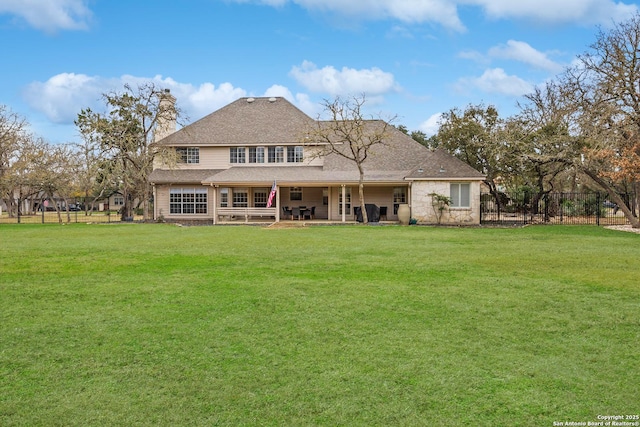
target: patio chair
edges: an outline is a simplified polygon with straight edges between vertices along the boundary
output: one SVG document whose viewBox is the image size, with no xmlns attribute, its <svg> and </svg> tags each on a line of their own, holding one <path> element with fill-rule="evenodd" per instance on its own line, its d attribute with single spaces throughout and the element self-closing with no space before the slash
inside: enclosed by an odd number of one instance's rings
<svg viewBox="0 0 640 427">
<path fill-rule="evenodd" d="M 284 217 L 288 218 L 293 219 L 293 215 L 292 210 L 285 206 L 283 207 L 282 208 L 282 212 L 283 210 Z"/>
<path fill-rule="evenodd" d="M 380 214 L 380 220 L 387 220 L 387 207 L 385 206 L 381 206 L 379 216 Z"/>
<path fill-rule="evenodd" d="M 292 219 L 297 218 L 297 219 L 301 219 L 301 211 L 299 207 L 293 207 L 292 210 Z"/>
<path fill-rule="evenodd" d="M 310 220 L 315 218 L 315 206 L 313 206 L 313 207 L 302 210 L 301 214 L 302 212 L 303 219 L 310 219 Z"/>
</svg>

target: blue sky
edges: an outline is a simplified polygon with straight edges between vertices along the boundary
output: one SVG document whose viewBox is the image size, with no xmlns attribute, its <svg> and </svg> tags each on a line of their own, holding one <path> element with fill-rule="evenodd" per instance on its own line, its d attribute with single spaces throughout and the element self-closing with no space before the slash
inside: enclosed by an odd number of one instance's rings
<svg viewBox="0 0 640 427">
<path fill-rule="evenodd" d="M 136 0 L 0 0 L 0 36 L 3 42 L 0 87 L 0 102 L 29 120 L 32 132 L 54 143 L 79 141 L 73 121 L 82 108 L 104 111 L 101 93 L 151 81 L 172 91 L 191 123 L 242 96 L 284 96 L 313 118 L 322 113 L 321 102 L 336 96 L 367 95 L 366 113 L 384 118 L 396 117 L 392 123 L 433 134 L 439 113 L 477 103 L 496 106 L 504 117 L 516 113 L 516 102 L 532 89 L 557 75 L 594 41 L 599 25 L 604 31 L 614 22 L 624 21 L 637 12 L 640 1 L 618 0 Z"/>
</svg>

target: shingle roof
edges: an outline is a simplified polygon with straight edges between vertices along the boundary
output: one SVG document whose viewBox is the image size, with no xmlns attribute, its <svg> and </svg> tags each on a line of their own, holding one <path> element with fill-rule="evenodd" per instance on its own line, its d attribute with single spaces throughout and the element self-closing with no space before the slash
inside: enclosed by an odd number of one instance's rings
<svg viewBox="0 0 640 427">
<path fill-rule="evenodd" d="M 313 128 L 328 126 L 336 122 L 316 122 L 285 99 L 279 98 L 241 98 L 165 138 L 159 143 L 172 146 L 222 146 L 281 145 L 300 144 L 306 132 Z M 380 120 L 369 120 L 365 122 L 366 132 L 373 132 L 386 126 L 386 143 L 372 146 L 364 164 L 365 182 L 400 182 L 404 180 L 439 179 L 483 179 L 484 175 L 460 160 L 441 150 L 432 151 L 396 128 Z M 291 183 L 303 184 L 308 183 L 358 182 L 359 175 L 355 162 L 334 153 L 324 157 L 323 166 L 235 166 L 225 170 L 187 169 L 165 170 L 154 170 L 150 180 L 155 183 L 224 183 L 269 184 L 275 180 L 280 184 Z"/>
<path fill-rule="evenodd" d="M 366 171 L 403 170 L 408 172 L 421 163 L 427 156 L 430 150 L 399 130 L 393 126 L 387 124 L 386 131 L 386 139 L 384 143 L 371 146 L 368 156 L 363 165 Z M 324 166 L 326 170 L 348 170 L 356 168 L 355 163 L 337 154 L 330 154 L 325 159 Z M 380 128 L 385 125 L 383 121 L 377 120 L 365 121 L 365 132 L 372 132 Z M 349 149 L 345 144 L 344 149 Z"/>
<path fill-rule="evenodd" d="M 284 98 L 279 97 L 267 98 L 260 97 L 256 98 L 241 98 L 170 135 L 158 143 L 175 146 L 180 145 L 206 146 L 215 145 L 251 145 L 275 143 L 297 143 L 301 140 L 303 131 L 314 123 L 312 119 Z"/>
<path fill-rule="evenodd" d="M 295 184 L 332 183 L 356 183 L 360 179 L 357 169 L 339 171 L 335 170 L 325 170 L 319 166 L 285 166 L 279 167 L 241 166 L 231 168 L 214 174 L 203 180 L 203 184 L 217 183 L 231 184 L 271 184 L 275 179 L 280 185 Z M 395 182 L 402 181 L 407 171 L 373 171 L 365 174 L 365 182 Z"/>
<path fill-rule="evenodd" d="M 156 169 L 150 174 L 149 181 L 155 184 L 199 184 L 208 177 L 212 176 L 221 171 L 222 170 L 204 169 Z"/>
<path fill-rule="evenodd" d="M 479 172 L 461 160 L 440 149 L 430 151 L 425 158 L 423 158 L 419 165 L 407 174 L 406 178 L 409 180 L 425 180 L 444 179 L 448 180 L 455 179 L 466 179 L 477 180 L 484 179 L 485 175 Z"/>
</svg>

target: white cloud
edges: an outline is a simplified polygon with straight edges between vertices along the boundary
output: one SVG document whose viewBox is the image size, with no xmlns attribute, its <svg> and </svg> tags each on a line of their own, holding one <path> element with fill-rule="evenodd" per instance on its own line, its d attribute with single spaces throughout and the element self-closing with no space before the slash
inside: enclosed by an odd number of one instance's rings
<svg viewBox="0 0 640 427">
<path fill-rule="evenodd" d="M 597 24 L 610 25 L 612 21 L 625 21 L 638 10 L 638 6 L 634 4 L 626 4 L 612 0 L 481 0 L 460 0 L 460 3 L 474 4 L 482 7 L 488 16 L 494 18 L 522 18 L 547 23 L 578 23 L 584 25 L 590 25 Z"/>
<path fill-rule="evenodd" d="M 459 80 L 456 86 L 459 90 L 464 91 L 471 89 L 477 89 L 487 93 L 496 93 L 511 96 L 521 96 L 532 92 L 535 86 L 516 76 L 506 74 L 502 68 L 487 69 L 482 76 L 475 78 L 464 78 Z"/>
<path fill-rule="evenodd" d="M 290 90 L 284 86 L 275 84 L 268 88 L 263 95 L 265 97 L 282 97 L 290 101 L 290 102 L 294 102 L 294 97 Z"/>
<path fill-rule="evenodd" d="M 234 87 L 231 83 L 227 82 L 221 84 L 217 87 L 212 83 L 207 82 L 197 86 L 190 84 L 163 85 L 171 90 L 173 95 L 177 98 L 179 107 L 182 108 L 190 119 L 196 120 L 234 101 L 239 98 L 248 95 L 244 89 Z"/>
<path fill-rule="evenodd" d="M 32 109 L 39 111 L 54 123 L 63 124 L 73 123 L 81 109 L 90 108 L 96 111 L 103 111 L 105 107 L 102 94 L 112 91 L 122 91 L 126 83 L 134 87 L 150 82 L 155 84 L 159 87 L 170 89 L 172 93 L 178 100 L 178 104 L 190 119 L 197 119 L 241 97 L 246 96 L 246 90 L 234 87 L 231 83 L 223 83 L 217 86 L 211 83 L 204 83 L 198 86 L 186 83 L 180 83 L 170 78 L 164 78 L 158 75 L 150 78 L 125 75 L 118 78 L 108 78 L 70 73 L 63 73 L 54 76 L 44 82 L 33 82 L 25 90 L 23 94 L 26 101 Z"/>
<path fill-rule="evenodd" d="M 439 127 L 439 122 L 442 116 L 442 113 L 437 113 L 432 115 L 426 120 L 419 125 L 419 130 L 425 133 L 429 137 L 438 133 Z"/>
<path fill-rule="evenodd" d="M 343 95 L 341 96 L 363 94 L 376 96 L 393 91 L 398 90 L 398 86 L 394 78 L 393 74 L 383 71 L 378 68 L 365 69 L 357 70 L 352 68 L 344 67 L 340 70 L 338 70 L 332 66 L 326 66 L 320 69 L 314 64 L 308 61 L 304 61 L 300 67 L 294 66 L 289 74 L 299 83 L 312 92 L 319 93 L 326 93 L 332 96 Z"/>
<path fill-rule="evenodd" d="M 458 31 L 464 31 L 464 27 L 458 16 L 456 3 L 449 0 L 361 0 L 355 1 L 333 0 L 231 0 L 240 3 L 253 3 L 271 6 L 280 7 L 288 3 L 292 3 L 311 11 L 328 13 L 357 20 L 395 19 L 407 23 L 418 23 L 433 22 Z"/>
<path fill-rule="evenodd" d="M 561 71 L 563 66 L 549 59 L 547 55 L 535 49 L 525 42 L 510 40 L 504 45 L 497 46 L 491 48 L 488 53 L 490 57 L 514 60 L 528 64 L 541 69 L 556 73 Z"/>
<path fill-rule="evenodd" d="M 91 12 L 86 5 L 86 0 L 2 0 L 0 3 L 0 14 L 5 14 L 14 15 L 25 21 L 31 26 L 37 29 L 50 33 L 60 30 L 73 30 L 86 29 L 92 16 Z"/>
<path fill-rule="evenodd" d="M 33 82 L 24 90 L 23 95 L 29 107 L 41 113 L 55 125 L 71 126 L 81 109 L 90 108 L 97 112 L 104 112 L 106 107 L 102 95 L 114 91 L 123 91 L 125 83 L 135 87 L 148 83 L 154 83 L 157 87 L 170 89 L 172 94 L 177 98 L 178 106 L 185 113 L 184 119 L 191 122 L 197 120 L 214 111 L 242 97 L 249 96 L 246 90 L 239 88 L 228 82 L 217 85 L 208 82 L 197 85 L 178 82 L 169 77 L 165 78 L 159 75 L 150 78 L 125 75 L 118 78 L 108 78 L 71 73 L 63 73 L 54 76 L 44 82 Z M 320 104 L 311 100 L 307 94 L 299 93 L 294 95 L 287 87 L 280 85 L 273 85 L 266 89 L 262 96 L 269 97 L 273 96 L 284 97 L 311 117 L 316 118 L 320 111 Z"/>
<path fill-rule="evenodd" d="M 525 19 L 545 23 L 577 23 L 583 25 L 603 24 L 608 26 L 613 21 L 625 21 L 639 9 L 636 4 L 627 4 L 613 0 L 444 0 L 361 0 L 355 1 L 333 0 L 231 0 L 240 3 L 254 3 L 277 7 L 292 3 L 308 10 L 329 13 L 352 19 L 392 19 L 408 23 L 422 23 L 431 22 L 456 31 L 464 31 L 465 27 L 458 14 L 458 7 L 476 6 L 481 8 L 488 17 L 496 19 Z"/>
</svg>

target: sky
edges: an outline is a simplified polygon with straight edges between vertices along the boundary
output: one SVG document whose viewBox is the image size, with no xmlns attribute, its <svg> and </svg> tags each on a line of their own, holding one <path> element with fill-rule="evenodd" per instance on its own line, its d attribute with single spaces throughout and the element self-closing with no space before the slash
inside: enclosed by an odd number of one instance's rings
<svg viewBox="0 0 640 427">
<path fill-rule="evenodd" d="M 365 95 L 365 115 L 433 135 L 441 113 L 478 104 L 495 106 L 503 118 L 515 114 L 523 96 L 558 75 L 594 42 L 598 33 L 638 13 L 640 0 L 195 0 L 0 0 L 0 38 L 2 42 L 0 76 L 0 103 L 27 119 L 34 134 L 52 143 L 80 142 L 78 131 L 73 122 L 83 107 L 102 112 L 106 110 L 102 94 L 123 90 L 125 83 L 135 87 L 149 82 L 172 91 L 187 123 L 193 122 L 239 98 L 247 96 L 283 96 L 313 118 L 323 118 L 323 101 Z"/>
</svg>

